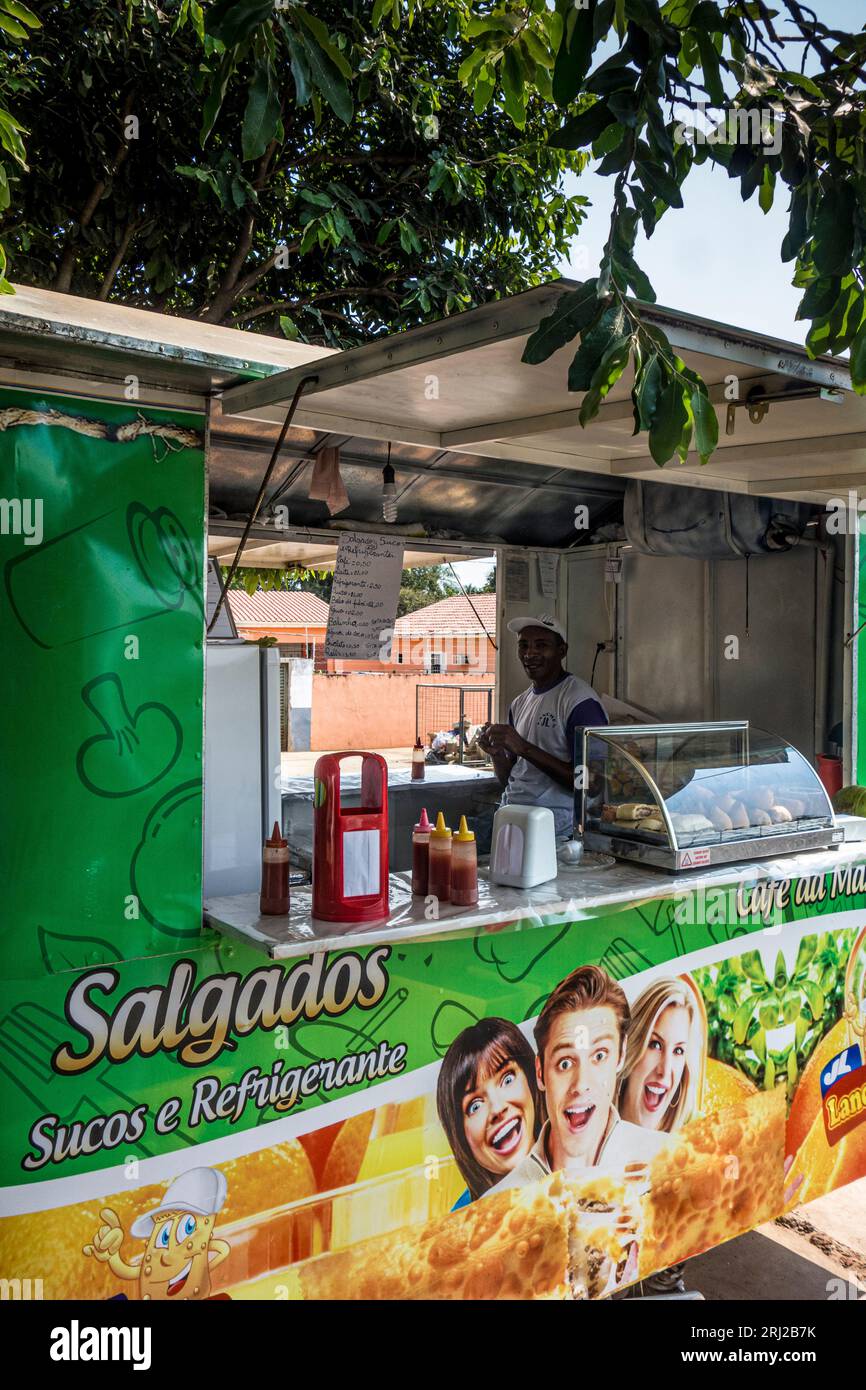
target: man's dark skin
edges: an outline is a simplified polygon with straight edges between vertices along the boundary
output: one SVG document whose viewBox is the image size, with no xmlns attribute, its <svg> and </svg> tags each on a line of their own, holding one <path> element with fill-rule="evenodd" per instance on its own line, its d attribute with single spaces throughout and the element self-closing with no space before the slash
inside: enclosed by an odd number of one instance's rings
<svg viewBox="0 0 866 1390">
<path fill-rule="evenodd" d="M 571 763 L 558 758 L 523 739 L 512 725 L 507 723 L 493 723 L 485 726 L 478 739 L 479 746 L 490 753 L 496 775 L 503 787 L 507 783 L 516 760 L 522 757 L 561 786 L 571 790 L 574 783 L 574 771 Z M 563 663 L 568 646 L 557 634 L 538 626 L 528 626 L 519 633 L 517 653 L 527 675 L 537 690 L 548 688 L 564 675 Z"/>
</svg>

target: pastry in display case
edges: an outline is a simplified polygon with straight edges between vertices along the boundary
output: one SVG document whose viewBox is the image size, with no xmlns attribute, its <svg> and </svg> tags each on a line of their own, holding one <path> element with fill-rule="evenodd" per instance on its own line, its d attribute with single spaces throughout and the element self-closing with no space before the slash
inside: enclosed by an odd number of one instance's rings
<svg viewBox="0 0 866 1390">
<path fill-rule="evenodd" d="M 582 746 L 575 749 L 576 761 L 583 769 L 583 838 L 585 847 L 675 871 L 722 863 L 826 848 L 842 842 L 843 833 L 836 825 L 830 800 L 817 774 L 801 753 L 783 739 L 753 727 L 747 721 L 672 725 L 609 726 L 582 730 Z"/>
</svg>

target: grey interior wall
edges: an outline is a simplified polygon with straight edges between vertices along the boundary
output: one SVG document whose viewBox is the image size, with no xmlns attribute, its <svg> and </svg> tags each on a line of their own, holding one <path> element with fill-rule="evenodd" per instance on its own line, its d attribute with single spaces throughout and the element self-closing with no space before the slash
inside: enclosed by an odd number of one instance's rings
<svg viewBox="0 0 866 1390">
<path fill-rule="evenodd" d="M 567 564 L 568 578 L 566 628 L 569 647 L 567 665 L 569 670 L 586 681 L 590 681 L 598 643 L 607 642 L 616 638 L 616 583 L 606 577 L 604 553 L 597 552 L 569 557 Z M 599 693 L 615 695 L 616 674 L 615 651 L 600 653 L 596 664 L 594 684 Z"/>
<path fill-rule="evenodd" d="M 659 715 L 663 721 L 681 722 L 713 718 L 711 697 L 706 677 L 706 581 L 704 561 L 687 558 L 646 556 L 629 550 L 624 556 L 623 575 L 619 586 L 621 643 L 618 655 L 619 689 L 614 693 Z"/>
<path fill-rule="evenodd" d="M 647 556 L 628 550 L 624 553 L 621 583 L 607 588 L 615 591 L 618 639 L 615 688 L 599 674 L 597 686 L 674 722 L 744 718 L 789 740 L 809 758 L 826 749 L 826 734 L 815 749 L 816 651 L 820 643 L 821 600 L 825 561 L 821 551 L 805 545 L 786 553 L 749 559 L 749 611 L 746 615 L 746 560 L 704 561 L 697 559 Z M 608 619 L 603 604 L 605 556 L 599 552 L 568 560 L 568 626 L 572 669 L 584 673 L 580 663 L 589 661 Z M 825 563 L 832 567 L 833 602 L 827 648 L 828 685 L 825 732 L 842 717 L 842 649 L 844 557 L 834 552 Z"/>
<path fill-rule="evenodd" d="M 799 547 L 787 553 L 713 562 L 715 598 L 714 655 L 717 719 L 748 718 L 753 724 L 784 736 L 811 760 L 815 751 L 816 647 L 817 633 L 818 565 L 824 562 L 814 547 Z M 738 654 L 727 657 L 726 647 Z"/>
</svg>

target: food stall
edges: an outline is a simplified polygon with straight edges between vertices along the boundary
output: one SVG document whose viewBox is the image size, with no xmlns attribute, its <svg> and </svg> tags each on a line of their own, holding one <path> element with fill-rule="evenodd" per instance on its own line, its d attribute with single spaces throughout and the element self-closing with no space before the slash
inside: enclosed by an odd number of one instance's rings
<svg viewBox="0 0 866 1390">
<path fill-rule="evenodd" d="M 0 311 L 0 424 L 6 804 L 1 1059 L 4 1082 L 0 1275 L 18 1297 L 107 1299 L 600 1298 L 866 1174 L 866 847 L 858 820 L 837 818 L 814 768 L 838 706 L 846 783 L 866 780 L 859 723 L 862 542 L 857 497 L 866 405 L 851 393 L 844 364 L 668 311 L 654 311 L 677 350 L 702 372 L 721 411 L 732 375 L 759 423 L 740 412 L 709 465 L 665 470 L 665 485 L 728 499 L 780 499 L 804 523 L 795 543 L 726 560 L 653 550 L 643 506 L 644 545 L 603 537 L 604 513 L 629 480 L 659 488 L 621 389 L 588 432 L 578 430 L 560 353 L 541 369 L 520 364 L 522 345 L 562 288 L 549 287 L 340 354 L 27 290 Z M 229 562 L 244 531 L 256 564 L 283 564 L 336 539 L 308 519 L 283 531 L 247 523 L 273 440 L 296 397 L 289 444 L 300 461 L 326 440 L 352 440 L 353 469 L 377 483 L 387 442 L 411 484 L 453 500 L 426 507 L 439 525 L 405 531 L 405 549 L 426 558 L 497 545 L 499 625 L 546 602 L 567 621 L 570 665 L 617 699 L 659 711 L 659 722 L 586 731 L 585 853 L 533 888 L 504 887 L 480 870 L 477 905 L 412 893 L 410 867 L 387 874 L 387 793 L 382 776 L 334 821 L 319 862 L 333 875 L 338 834 L 373 835 L 387 912 L 371 920 L 330 920 L 315 912 L 315 886 L 292 885 L 289 913 L 261 916 L 257 878 L 275 799 L 265 711 L 274 676 L 267 656 L 207 639 L 206 555 Z M 854 521 L 834 544 L 806 532 L 803 503 L 827 509 L 841 495 Z M 499 712 L 522 686 L 514 652 L 499 643 Z M 594 541 L 574 547 L 579 508 L 595 497 Z M 343 534 L 387 534 L 368 517 L 346 522 Z M 334 806 L 323 772 L 313 800 L 316 815 Z"/>
</svg>

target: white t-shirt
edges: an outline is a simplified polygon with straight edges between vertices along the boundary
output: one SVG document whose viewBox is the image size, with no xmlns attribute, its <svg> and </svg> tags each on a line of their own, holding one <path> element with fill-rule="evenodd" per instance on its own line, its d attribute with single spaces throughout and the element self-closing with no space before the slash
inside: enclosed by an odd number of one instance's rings
<svg viewBox="0 0 866 1390">
<path fill-rule="evenodd" d="M 532 686 L 515 698 L 509 709 L 508 720 L 523 739 L 574 766 L 574 736 L 577 728 L 607 725 L 608 719 L 598 696 L 589 684 L 566 671 L 556 684 L 539 692 Z M 574 791 L 561 785 L 525 759 L 519 757 L 514 763 L 500 803 L 547 806 L 553 811 L 556 837 L 571 836 L 574 824 Z"/>
</svg>

